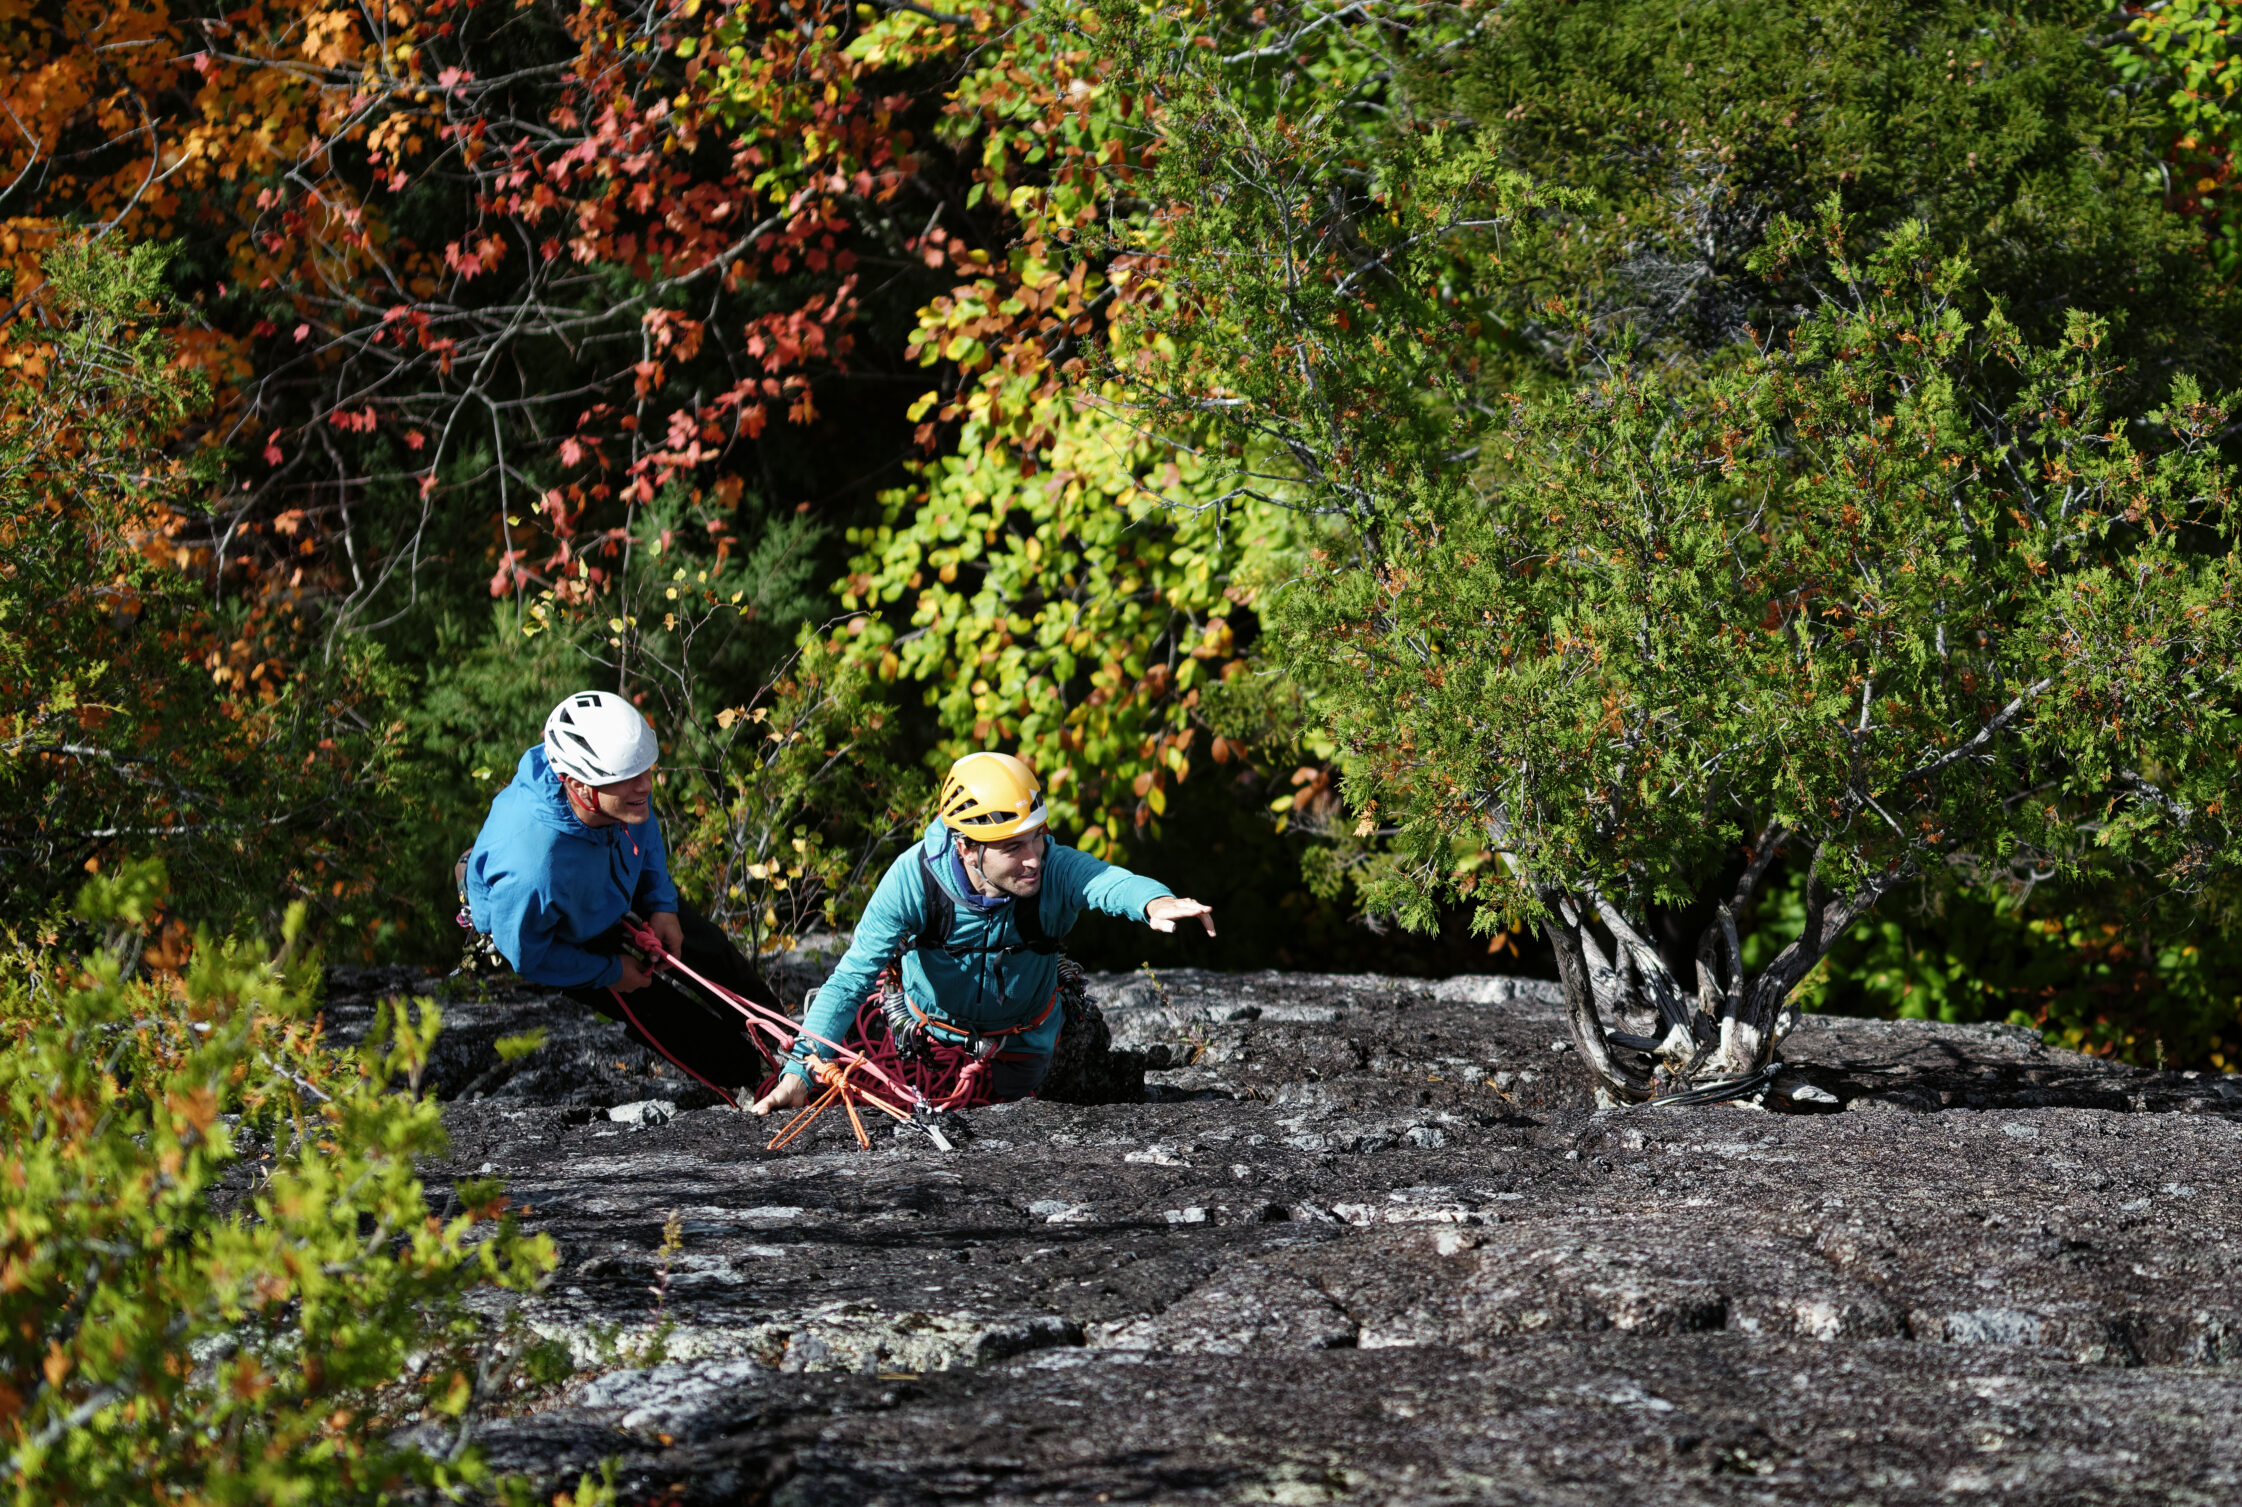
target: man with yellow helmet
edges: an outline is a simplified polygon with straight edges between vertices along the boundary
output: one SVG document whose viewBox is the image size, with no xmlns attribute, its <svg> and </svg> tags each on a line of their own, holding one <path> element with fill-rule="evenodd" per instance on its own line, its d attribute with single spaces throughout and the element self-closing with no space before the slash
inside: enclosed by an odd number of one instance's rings
<svg viewBox="0 0 2242 1507">
<path fill-rule="evenodd" d="M 979 751 L 953 764 L 922 842 L 897 858 L 875 891 L 846 954 L 814 997 L 805 1017 L 806 1033 L 778 1084 L 752 1107 L 760 1115 L 808 1100 L 808 1058 L 813 1036 L 842 1041 L 886 970 L 893 969 L 912 1022 L 949 1044 L 974 1044 L 986 1050 L 993 1098 L 1026 1098 L 1041 1085 L 1060 1031 L 1057 944 L 1086 908 L 1145 921 L 1164 933 L 1193 917 L 1213 936 L 1212 908 L 1172 894 L 1164 885 L 1053 841 L 1046 829 L 1046 808 L 1036 776 L 1019 758 Z"/>
</svg>

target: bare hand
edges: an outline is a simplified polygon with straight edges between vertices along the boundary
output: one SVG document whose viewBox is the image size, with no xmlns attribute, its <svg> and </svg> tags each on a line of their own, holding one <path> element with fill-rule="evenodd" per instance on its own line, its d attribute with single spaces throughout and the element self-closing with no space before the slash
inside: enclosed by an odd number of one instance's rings
<svg viewBox="0 0 2242 1507">
<path fill-rule="evenodd" d="M 766 1116 L 775 1110 L 794 1109 L 806 1105 L 809 1097 L 808 1083 L 802 1076 L 790 1072 L 782 1075 L 778 1084 L 772 1091 L 751 1105 L 750 1110 L 755 1115 Z"/>
<path fill-rule="evenodd" d="M 1179 921 L 1197 918 L 1210 938 L 1217 934 L 1212 918 L 1212 908 L 1193 899 L 1169 896 L 1153 900 L 1147 907 L 1146 920 L 1151 929 L 1164 933 L 1173 933 Z"/>
<path fill-rule="evenodd" d="M 674 958 L 682 958 L 683 944 L 681 921 L 675 913 L 657 912 L 647 918 L 648 928 L 653 931 L 667 953 Z"/>
<path fill-rule="evenodd" d="M 625 955 L 619 959 L 621 975 L 611 988 L 622 994 L 632 994 L 645 987 L 652 980 L 649 971 L 633 957 Z"/>
</svg>

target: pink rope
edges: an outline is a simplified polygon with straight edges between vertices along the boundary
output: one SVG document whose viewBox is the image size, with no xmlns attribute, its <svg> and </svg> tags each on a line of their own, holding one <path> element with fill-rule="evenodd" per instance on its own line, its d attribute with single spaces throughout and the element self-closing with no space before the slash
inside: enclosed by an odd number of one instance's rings
<svg viewBox="0 0 2242 1507">
<path fill-rule="evenodd" d="M 842 1063 L 861 1063 L 862 1069 L 896 1095 L 897 1107 L 906 1111 L 922 1097 L 911 1084 L 900 1080 L 865 1054 L 800 1027 L 792 1018 L 747 999 L 702 976 L 671 954 L 649 927 L 626 925 L 626 938 L 661 969 L 673 969 L 739 1013 L 753 1031 L 760 1032 L 776 1045 L 779 1057 L 790 1053 L 800 1037 L 830 1048 Z M 775 1077 L 761 1091 L 767 1093 Z"/>
<path fill-rule="evenodd" d="M 868 1062 L 887 1070 L 910 1085 L 914 1092 L 938 1109 L 959 1110 L 991 1104 L 986 1063 L 961 1047 L 930 1038 L 917 1060 L 906 1061 L 897 1049 L 888 1019 L 875 994 L 860 1004 L 853 1031 Z"/>
<path fill-rule="evenodd" d="M 895 1045 L 892 1031 L 875 994 L 860 1003 L 852 1034 L 863 1046 L 857 1049 L 807 1030 L 788 1016 L 746 998 L 704 977 L 670 953 L 651 928 L 626 925 L 626 936 L 659 969 L 674 970 L 741 1015 L 752 1032 L 759 1032 L 776 1046 L 775 1056 L 786 1057 L 802 1037 L 830 1049 L 843 1065 L 853 1064 L 891 1091 L 894 1109 L 904 1113 L 921 1103 L 943 1110 L 969 1109 L 991 1103 L 988 1063 L 963 1048 L 930 1038 L 919 1060 L 906 1062 Z M 758 1089 L 759 1096 L 768 1094 L 784 1074 L 784 1065 Z M 730 1103 L 735 1102 L 713 1084 L 707 1084 Z M 699 1078 L 690 1068 L 670 1057 L 679 1067 Z"/>
</svg>

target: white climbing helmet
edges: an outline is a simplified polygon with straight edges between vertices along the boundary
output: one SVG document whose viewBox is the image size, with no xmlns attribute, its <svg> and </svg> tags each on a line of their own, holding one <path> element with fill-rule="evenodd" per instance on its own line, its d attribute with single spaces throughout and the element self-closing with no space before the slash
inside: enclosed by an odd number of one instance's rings
<svg viewBox="0 0 2242 1507">
<path fill-rule="evenodd" d="M 593 785 L 605 785 L 635 777 L 657 763 L 659 752 L 656 735 L 644 716 L 625 698 L 608 692 L 588 691 L 570 695 L 555 707 L 544 724 L 543 745 L 549 764 L 557 771 Z"/>
</svg>

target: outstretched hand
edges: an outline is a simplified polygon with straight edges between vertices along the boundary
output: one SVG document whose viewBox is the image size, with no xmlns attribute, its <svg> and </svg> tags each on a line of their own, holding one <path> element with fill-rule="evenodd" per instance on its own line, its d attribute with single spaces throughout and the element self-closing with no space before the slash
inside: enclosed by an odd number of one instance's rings
<svg viewBox="0 0 2242 1507">
<path fill-rule="evenodd" d="M 767 1116 L 775 1110 L 795 1109 L 806 1105 L 809 1097 L 807 1081 L 799 1074 L 785 1073 L 772 1090 L 750 1106 L 750 1112 L 758 1116 Z"/>
<path fill-rule="evenodd" d="M 1146 921 L 1152 930 L 1171 934 L 1179 921 L 1197 918 L 1210 938 L 1216 935 L 1212 908 L 1191 898 L 1168 896 L 1153 900 L 1146 908 Z"/>
</svg>

